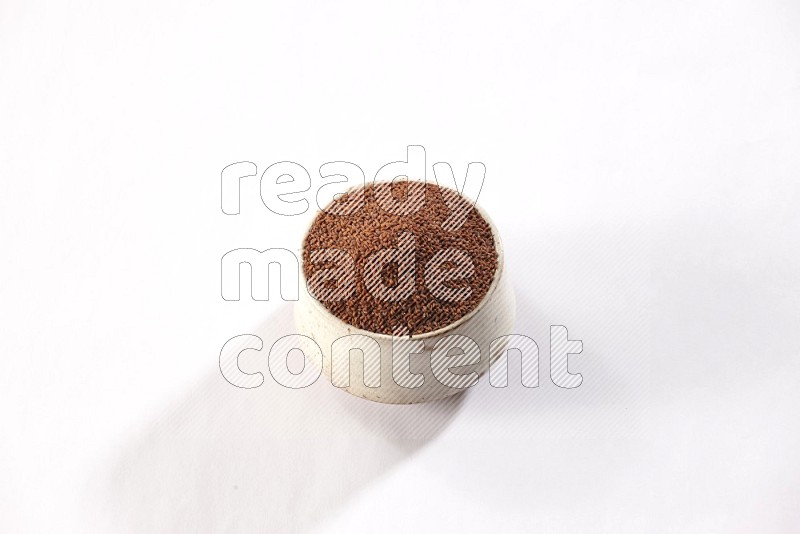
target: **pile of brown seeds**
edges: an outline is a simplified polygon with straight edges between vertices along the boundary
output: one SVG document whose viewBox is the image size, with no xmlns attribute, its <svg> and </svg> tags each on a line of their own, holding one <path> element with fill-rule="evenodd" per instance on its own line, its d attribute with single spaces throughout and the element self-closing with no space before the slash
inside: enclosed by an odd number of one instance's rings
<svg viewBox="0 0 800 534">
<path fill-rule="evenodd" d="M 341 196 L 316 217 L 303 244 L 303 268 L 310 292 L 330 311 L 345 322 L 367 331 L 385 334 L 416 334 L 430 332 L 451 324 L 474 309 L 487 293 L 496 272 L 498 259 L 490 226 L 473 206 L 454 191 L 423 182 L 403 181 L 368 184 Z M 413 246 L 414 263 L 395 261 L 375 262 L 375 255 L 391 255 L 388 249 L 405 250 L 407 258 L 412 257 L 409 245 Z M 351 275 L 344 275 L 336 267 L 350 267 Z M 449 271 L 459 276 L 440 275 L 436 285 L 437 274 Z M 464 258 L 468 258 L 471 267 L 465 267 Z"/>
</svg>

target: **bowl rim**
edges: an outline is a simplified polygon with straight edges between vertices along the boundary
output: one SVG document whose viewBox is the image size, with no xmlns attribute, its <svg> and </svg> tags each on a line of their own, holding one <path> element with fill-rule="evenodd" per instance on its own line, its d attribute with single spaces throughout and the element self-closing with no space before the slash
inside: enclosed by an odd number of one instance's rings
<svg viewBox="0 0 800 534">
<path fill-rule="evenodd" d="M 478 204 L 476 199 L 470 199 L 474 207 L 487 223 L 491 230 L 497 255 L 497 265 L 490 285 L 486 293 L 473 309 L 455 321 L 436 330 L 403 336 L 404 339 L 419 340 L 437 337 L 455 329 L 469 320 L 484 308 L 491 297 L 496 291 L 504 271 L 504 250 L 500 235 L 494 222 L 483 208 Z M 333 199 L 325 205 L 325 209 L 320 209 L 314 216 L 302 236 L 300 248 L 300 279 L 311 306 L 341 327 L 355 334 L 361 334 L 371 337 L 384 340 L 392 340 L 398 336 L 365 330 L 344 321 L 329 310 L 317 299 L 312 295 L 308 288 L 303 266 L 304 244 L 309 233 L 321 212 L 325 211 L 336 199 Z M 340 194 L 345 194 L 371 184 L 379 184 L 392 183 L 396 180 L 365 181 L 364 185 L 351 186 Z M 434 182 L 441 189 L 448 189 L 455 192 L 463 197 L 459 192 L 445 186 L 441 186 Z M 410 180 L 423 183 L 430 183 L 426 180 Z"/>
</svg>

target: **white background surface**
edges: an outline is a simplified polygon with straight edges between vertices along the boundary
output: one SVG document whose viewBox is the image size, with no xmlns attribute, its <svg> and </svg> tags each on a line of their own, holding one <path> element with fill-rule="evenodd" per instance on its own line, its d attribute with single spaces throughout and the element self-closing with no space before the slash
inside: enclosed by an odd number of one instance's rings
<svg viewBox="0 0 800 534">
<path fill-rule="evenodd" d="M 227 2 L 56 3 L 8 0 L 0 5 L 0 237 L 3 244 L 0 292 L 0 530 L 8 532 L 366 532 L 797 532 L 800 528 L 800 423 L 797 387 L 800 365 L 800 214 L 800 6 L 795 2 L 611 2 L 238 4 Z M 223 380 L 218 369 L 219 348 L 233 335 L 258 332 L 266 342 L 292 330 L 286 302 L 224 302 L 220 296 L 220 257 L 233 248 L 295 247 L 312 214 L 280 218 L 263 208 L 256 179 L 243 182 L 241 215 L 220 212 L 220 170 L 234 161 L 252 160 L 260 172 L 278 160 L 301 162 L 314 176 L 324 161 L 352 160 L 371 177 L 383 163 L 403 159 L 408 144 L 425 145 L 429 164 L 447 160 L 461 179 L 469 161 L 483 161 L 488 171 L 480 200 L 503 234 L 519 305 L 517 332 L 534 337 L 542 350 L 541 387 L 494 390 L 484 381 L 454 402 L 412 407 L 381 406 L 350 398 L 321 380 L 306 391 L 285 390 L 269 380 L 258 390 L 240 391 Z M 585 349 L 569 366 L 584 376 L 582 387 L 562 391 L 548 380 L 548 325 L 564 324 Z M 264 371 L 263 359 L 248 364 Z"/>
</svg>

